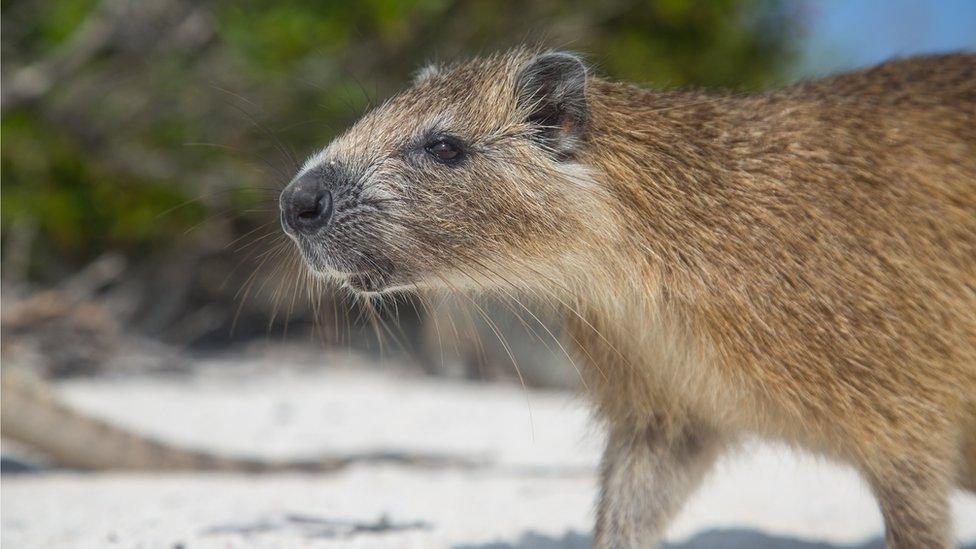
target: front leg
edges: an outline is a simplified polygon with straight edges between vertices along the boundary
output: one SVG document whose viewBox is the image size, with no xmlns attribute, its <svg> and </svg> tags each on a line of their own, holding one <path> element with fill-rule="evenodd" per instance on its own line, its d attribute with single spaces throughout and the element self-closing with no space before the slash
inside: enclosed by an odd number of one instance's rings
<svg viewBox="0 0 976 549">
<path fill-rule="evenodd" d="M 688 423 L 677 427 L 656 421 L 640 428 L 611 427 L 607 446 L 602 463 L 601 494 L 594 537 L 594 547 L 603 549 L 640 548 L 654 547 L 658 543 L 669 520 L 678 510 L 714 462 L 722 446 L 720 437 L 711 430 Z"/>
</svg>

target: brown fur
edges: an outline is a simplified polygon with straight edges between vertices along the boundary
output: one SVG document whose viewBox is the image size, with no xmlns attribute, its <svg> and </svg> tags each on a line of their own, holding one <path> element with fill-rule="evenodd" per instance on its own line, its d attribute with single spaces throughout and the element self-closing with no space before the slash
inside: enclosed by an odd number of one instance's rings
<svg viewBox="0 0 976 549">
<path fill-rule="evenodd" d="M 587 75 L 585 82 L 585 117 L 564 109 L 574 83 L 563 59 L 537 70 L 537 74 L 559 73 L 555 83 L 527 100 L 523 82 L 538 58 L 534 52 L 516 52 L 426 72 L 415 86 L 374 111 L 307 164 L 304 175 L 330 162 L 345 174 L 322 176 L 338 200 L 334 221 L 325 232 L 295 237 L 313 270 L 345 279 L 355 288 L 377 290 L 427 286 L 526 294 L 567 307 L 572 338 L 586 363 L 585 382 L 610 433 L 595 538 L 598 547 L 635 547 L 653 544 L 717 455 L 744 432 L 779 440 L 855 465 L 871 485 L 884 515 L 889 548 L 948 547 L 952 540 L 947 496 L 952 486 L 976 487 L 976 55 L 955 55 L 910 59 L 758 95 L 649 91 Z M 471 153 L 457 166 L 441 166 L 424 156 L 422 143 L 433 131 L 459 136 Z M 533 128 L 541 93 L 554 93 L 555 125 Z"/>
</svg>

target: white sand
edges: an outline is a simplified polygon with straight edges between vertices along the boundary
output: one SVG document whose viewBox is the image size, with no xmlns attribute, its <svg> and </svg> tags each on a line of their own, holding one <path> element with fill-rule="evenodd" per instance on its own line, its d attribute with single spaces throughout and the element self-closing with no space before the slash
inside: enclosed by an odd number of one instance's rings
<svg viewBox="0 0 976 549">
<path fill-rule="evenodd" d="M 321 452 L 388 450 L 445 453 L 488 460 L 491 465 L 476 470 L 428 470 L 390 465 L 358 465 L 332 475 L 93 474 L 63 473 L 4 477 L 2 481 L 2 542 L 5 547 L 224 547 L 585 547 L 591 525 L 601 436 L 589 422 L 583 401 L 563 393 L 532 391 L 527 394 L 518 387 L 464 384 L 358 370 L 286 371 L 243 376 L 238 368 L 211 367 L 209 373 L 190 380 L 83 381 L 61 386 L 66 399 L 84 410 L 161 439 L 220 452 L 273 457 L 313 456 Z M 722 461 L 668 532 L 677 547 L 826 547 L 802 542 L 810 540 L 850 547 L 881 535 L 881 520 L 868 491 L 850 470 L 777 447 L 754 444 Z M 958 494 L 953 500 L 958 539 L 976 543 L 976 496 Z M 716 529 L 746 529 L 710 537 L 701 534 Z"/>
</svg>

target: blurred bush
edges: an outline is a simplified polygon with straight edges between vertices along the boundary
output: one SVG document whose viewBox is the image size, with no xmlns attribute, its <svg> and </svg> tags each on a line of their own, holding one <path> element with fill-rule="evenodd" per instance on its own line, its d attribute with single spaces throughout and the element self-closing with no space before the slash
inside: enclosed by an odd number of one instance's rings
<svg viewBox="0 0 976 549">
<path fill-rule="evenodd" d="M 605 75 L 654 85 L 756 88 L 778 81 L 795 56 L 791 44 L 802 18 L 794 4 L 774 1 L 579 1 L 493 2 L 364 0 L 330 1 L 60 0 L 56 2 L 2 0 L 2 188 L 3 272 L 5 287 L 57 284 L 109 250 L 128 262 L 119 289 L 133 328 L 183 341 L 212 341 L 215 333 L 224 337 L 236 317 L 241 335 L 264 333 L 268 318 L 289 316 L 307 329 L 313 318 L 298 275 L 282 272 L 273 198 L 295 171 L 299 159 L 315 151 L 372 104 L 395 92 L 425 60 L 458 58 L 530 42 L 581 51 Z"/>
</svg>

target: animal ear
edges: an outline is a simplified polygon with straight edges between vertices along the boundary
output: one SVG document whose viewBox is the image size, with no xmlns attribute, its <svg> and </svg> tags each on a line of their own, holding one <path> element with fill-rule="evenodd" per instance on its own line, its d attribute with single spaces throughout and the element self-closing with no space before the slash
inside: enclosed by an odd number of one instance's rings
<svg viewBox="0 0 976 549">
<path fill-rule="evenodd" d="M 563 52 L 551 52 L 536 55 L 520 71 L 516 80 L 516 90 L 519 107 L 526 113 L 526 120 L 536 127 L 535 138 L 560 159 L 572 157 L 580 145 L 588 120 L 588 110 L 586 98 L 586 67 L 578 56 Z"/>
</svg>

